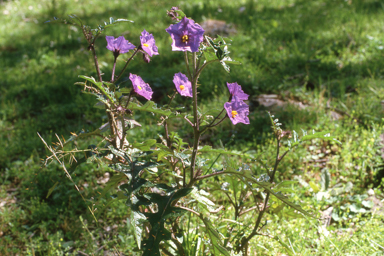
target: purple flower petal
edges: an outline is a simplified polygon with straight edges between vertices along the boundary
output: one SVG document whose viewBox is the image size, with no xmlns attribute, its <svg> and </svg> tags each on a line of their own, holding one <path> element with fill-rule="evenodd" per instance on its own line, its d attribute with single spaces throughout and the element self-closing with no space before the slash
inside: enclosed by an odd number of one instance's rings
<svg viewBox="0 0 384 256">
<path fill-rule="evenodd" d="M 170 34 L 173 41 L 172 46 L 172 51 L 183 51 L 198 52 L 200 44 L 203 40 L 204 29 L 199 25 L 193 22 L 195 21 L 184 17 L 179 23 L 171 25 L 165 30 Z"/>
<path fill-rule="evenodd" d="M 226 109 L 228 117 L 230 118 L 231 122 L 235 125 L 238 123 L 250 124 L 249 117 L 248 119 L 249 111 L 249 106 L 241 100 L 236 97 L 233 97 L 231 102 L 227 102 L 224 104 L 224 108 Z"/>
<path fill-rule="evenodd" d="M 142 96 L 148 100 L 150 100 L 152 96 L 153 92 L 150 86 L 146 83 L 143 80 L 140 76 L 134 74 L 130 74 L 129 78 L 131 81 L 132 82 L 134 91 L 141 96 Z"/>
<path fill-rule="evenodd" d="M 232 97 L 236 97 L 240 100 L 248 100 L 249 95 L 247 94 L 245 94 L 240 85 L 239 86 L 236 82 L 234 83 L 227 83 L 227 86 Z"/>
<path fill-rule="evenodd" d="M 159 55 L 158 51 L 158 47 L 155 44 L 155 40 L 152 34 L 151 34 L 145 30 L 141 33 L 140 40 L 141 44 L 141 48 L 151 57 L 154 55 Z"/>
<path fill-rule="evenodd" d="M 193 97 L 192 90 L 192 85 L 190 81 L 188 80 L 187 76 L 179 72 L 174 75 L 173 83 L 174 82 L 176 88 L 180 95 L 188 97 Z"/>
<path fill-rule="evenodd" d="M 115 39 L 113 36 L 106 36 L 107 43 L 107 47 L 106 48 L 111 51 L 115 53 L 114 54 L 118 56 L 120 54 L 126 53 L 130 50 L 134 49 L 136 47 L 132 44 L 122 36 L 119 37 Z"/>
</svg>

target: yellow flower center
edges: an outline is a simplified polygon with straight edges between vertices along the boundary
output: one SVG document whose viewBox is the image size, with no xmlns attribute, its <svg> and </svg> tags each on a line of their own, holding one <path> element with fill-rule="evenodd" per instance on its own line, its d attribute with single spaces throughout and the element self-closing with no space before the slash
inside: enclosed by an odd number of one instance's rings
<svg viewBox="0 0 384 256">
<path fill-rule="evenodd" d="M 148 47 L 150 46 L 146 43 L 144 43 L 143 46 Z"/>
<path fill-rule="evenodd" d="M 234 118 L 238 115 L 237 111 L 232 111 L 231 114 L 232 114 L 232 118 Z"/>
<path fill-rule="evenodd" d="M 185 86 L 184 85 L 180 85 L 180 89 L 183 90 L 185 89 Z"/>
<path fill-rule="evenodd" d="M 139 90 L 143 90 L 142 89 L 139 85 L 138 88 Z"/>
<path fill-rule="evenodd" d="M 184 43 L 188 42 L 189 38 L 188 35 L 183 35 L 181 38 L 182 42 Z"/>
</svg>

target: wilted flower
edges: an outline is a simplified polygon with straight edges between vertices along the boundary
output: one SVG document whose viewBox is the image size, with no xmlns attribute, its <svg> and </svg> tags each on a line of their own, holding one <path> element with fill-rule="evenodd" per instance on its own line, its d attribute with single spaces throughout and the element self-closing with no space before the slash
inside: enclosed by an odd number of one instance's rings
<svg viewBox="0 0 384 256">
<path fill-rule="evenodd" d="M 170 11 L 167 11 L 167 15 L 173 19 L 171 20 L 175 20 L 179 21 L 179 17 L 178 19 L 179 14 L 176 11 L 180 9 L 177 7 L 172 7 Z"/>
<path fill-rule="evenodd" d="M 159 55 L 158 51 L 158 47 L 155 44 L 155 40 L 152 34 L 151 34 L 145 30 L 141 33 L 140 40 L 141 44 L 141 48 L 151 57 L 154 55 Z"/>
<path fill-rule="evenodd" d="M 179 72 L 174 75 L 174 77 L 173 81 L 176 87 L 176 88 L 180 95 L 188 97 L 193 97 L 192 90 L 192 85 L 190 81 L 188 80 L 187 76 Z"/>
<path fill-rule="evenodd" d="M 150 61 L 150 56 L 146 53 L 144 51 L 143 56 L 143 60 L 147 63 L 151 62 Z"/>
<path fill-rule="evenodd" d="M 122 36 L 119 37 L 115 39 L 113 36 L 106 36 L 107 43 L 107 47 L 106 48 L 114 53 L 115 57 L 116 57 L 120 54 L 126 53 L 130 50 L 134 49 L 135 47 L 134 45 L 127 40 Z"/>
<path fill-rule="evenodd" d="M 249 117 L 248 119 L 249 111 L 249 106 L 241 100 L 236 97 L 233 97 L 231 101 L 232 102 L 226 102 L 224 105 L 225 110 L 226 108 L 227 114 L 228 116 L 234 125 L 238 123 L 250 124 Z"/>
<path fill-rule="evenodd" d="M 227 86 L 232 97 L 236 97 L 240 100 L 248 100 L 249 95 L 245 93 L 244 92 L 241 87 L 242 86 L 238 85 L 235 81 L 235 83 L 227 83 Z"/>
<path fill-rule="evenodd" d="M 134 91 L 138 94 L 142 96 L 148 100 L 150 100 L 152 96 L 153 92 L 150 86 L 146 83 L 143 80 L 140 76 L 134 74 L 130 74 L 129 78 L 132 82 Z"/>
<path fill-rule="evenodd" d="M 171 26 L 165 30 L 170 34 L 173 41 L 172 46 L 172 51 L 183 51 L 198 52 L 200 44 L 203 40 L 204 29 L 198 24 L 194 23 L 194 20 L 184 17 L 180 22 L 176 24 L 170 25 Z"/>
</svg>

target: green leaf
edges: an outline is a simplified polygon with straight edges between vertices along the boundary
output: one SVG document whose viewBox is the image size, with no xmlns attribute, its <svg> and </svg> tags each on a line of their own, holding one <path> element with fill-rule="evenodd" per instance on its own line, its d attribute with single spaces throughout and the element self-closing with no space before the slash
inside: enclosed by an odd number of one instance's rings
<svg viewBox="0 0 384 256">
<path fill-rule="evenodd" d="M 236 175 L 244 178 L 248 181 L 250 181 L 254 184 L 258 186 L 263 188 L 278 199 L 280 200 L 290 207 L 291 207 L 303 214 L 309 217 L 315 218 L 316 217 L 312 215 L 306 211 L 299 205 L 297 205 L 291 202 L 283 195 L 279 193 L 274 192 L 270 187 L 273 185 L 267 182 L 260 182 L 252 176 L 252 172 L 251 174 L 248 170 L 241 169 L 243 170 L 237 172 L 225 171 L 224 173 Z"/>
<path fill-rule="evenodd" d="M 92 132 L 86 133 L 83 131 L 81 131 L 78 135 L 74 133 L 72 133 L 72 136 L 70 138 L 63 142 L 55 148 L 56 152 L 59 148 L 60 149 L 64 148 L 67 144 L 76 140 L 79 139 L 91 136 L 98 135 L 101 133 L 101 129 L 100 128 L 93 131 Z"/>
<path fill-rule="evenodd" d="M 142 151 L 148 151 L 152 148 L 149 148 L 154 145 L 155 143 L 156 145 L 156 140 L 154 139 L 151 139 L 147 140 L 141 143 L 134 143 L 130 145 L 134 148 L 136 148 Z"/>
<path fill-rule="evenodd" d="M 184 209 L 179 208 L 172 206 L 172 202 L 189 194 L 192 190 L 192 188 L 183 188 L 174 192 L 168 196 L 164 196 L 159 194 L 153 193 L 148 193 L 144 195 L 151 203 L 157 204 L 158 211 L 155 213 L 144 213 L 151 226 L 150 234 L 146 240 L 142 241 L 142 247 L 144 251 L 143 256 L 155 256 L 160 255 L 159 246 L 160 242 L 165 240 L 169 240 L 171 236 L 170 232 L 165 229 L 165 222 L 170 218 L 174 218 L 180 216 L 186 212 Z"/>
<path fill-rule="evenodd" d="M 208 211 L 215 211 L 215 204 L 209 199 L 205 196 L 209 196 L 210 195 L 209 193 L 204 191 L 205 190 L 199 190 L 196 188 L 194 188 L 191 194 L 192 198 L 193 198 L 198 202 L 208 209 Z"/>
<path fill-rule="evenodd" d="M 341 218 L 340 217 L 338 213 L 338 211 L 334 210 L 333 209 L 332 214 L 331 216 L 333 220 L 337 222 L 340 221 Z"/>
<path fill-rule="evenodd" d="M 109 22 L 104 22 L 104 26 L 102 25 L 97 25 L 99 26 L 95 29 L 93 29 L 96 35 L 95 35 L 96 37 L 102 33 L 106 28 L 113 26 L 120 23 L 127 22 L 133 23 L 133 21 L 125 19 L 119 19 L 115 20 L 111 17 L 110 16 Z"/>
<path fill-rule="evenodd" d="M 330 175 L 327 169 L 325 168 L 324 168 L 321 173 L 321 181 L 320 181 L 323 192 L 324 191 L 328 190 L 330 182 Z"/>
<path fill-rule="evenodd" d="M 229 256 L 231 256 L 230 255 L 229 251 L 223 246 L 222 238 L 223 239 L 219 232 L 218 232 L 212 223 L 207 217 L 203 217 L 202 213 L 201 215 L 200 213 L 200 218 L 201 218 L 205 225 L 206 230 L 210 238 L 211 243 L 212 245 L 211 252 L 216 256 L 222 255 Z"/>
<path fill-rule="evenodd" d="M 128 178 L 122 173 L 118 173 L 114 175 L 113 175 L 110 179 L 106 184 L 106 185 L 102 191 L 100 195 L 100 199 L 101 198 L 105 197 L 106 193 L 111 189 L 114 187 L 118 187 L 116 186 L 122 181 Z"/>
<path fill-rule="evenodd" d="M 114 97 L 114 96 L 113 92 L 109 92 L 109 89 L 106 87 L 104 87 L 102 82 L 97 82 L 94 77 L 89 77 L 81 75 L 77 76 L 81 78 L 82 78 L 90 82 L 96 86 L 103 94 L 105 96 L 113 103 L 115 102 Z"/>
<path fill-rule="evenodd" d="M 135 238 L 136 241 L 139 249 L 141 249 L 141 240 L 143 227 L 143 223 L 147 220 L 146 219 L 145 215 L 137 211 L 133 211 L 132 209 L 130 219 L 131 226 L 132 226 Z"/>
<path fill-rule="evenodd" d="M 360 211 L 361 207 L 360 207 L 355 204 L 351 204 L 349 207 L 350 211 L 354 213 L 358 213 Z"/>
<path fill-rule="evenodd" d="M 120 98 L 123 94 L 129 94 L 131 90 L 132 89 L 128 88 L 124 87 L 125 88 L 120 88 L 116 93 L 115 91 L 116 98 Z M 128 97 L 127 95 L 126 97 Z"/>
<path fill-rule="evenodd" d="M 304 141 L 306 141 L 314 139 L 320 139 L 324 140 L 333 141 L 338 143 L 340 144 L 342 143 L 338 141 L 335 136 L 330 136 L 330 133 L 326 131 L 322 131 L 324 132 L 319 132 L 311 134 L 307 135 L 309 134 L 304 135 L 301 139 L 297 139 L 295 136 L 295 142 L 290 144 L 290 148 L 292 148 L 300 144 Z M 296 134 L 295 132 L 294 134 Z"/>
<path fill-rule="evenodd" d="M 167 109 L 157 108 L 155 103 L 152 101 L 147 101 L 144 105 L 140 105 L 136 103 L 132 102 L 129 103 L 128 109 L 135 110 L 137 110 L 149 112 L 159 114 L 165 116 L 169 116 L 172 112 L 171 110 Z"/>
<path fill-rule="evenodd" d="M 285 206 L 285 204 L 281 204 L 276 207 L 271 209 L 274 214 L 278 214 Z"/>
<path fill-rule="evenodd" d="M 181 19 L 187 15 L 181 10 L 175 10 L 175 11 L 179 16 L 176 18 Z"/>
<path fill-rule="evenodd" d="M 153 151 L 152 155 L 157 155 L 157 160 L 158 162 L 162 160 L 165 156 L 172 155 L 173 155 L 173 150 L 172 150 L 166 146 L 162 144 L 158 143 L 155 144 L 155 145 L 157 149 Z"/>
<path fill-rule="evenodd" d="M 309 184 L 312 189 L 313 189 L 314 193 L 318 193 L 320 190 L 320 188 L 312 181 L 310 181 Z"/>
<path fill-rule="evenodd" d="M 225 70 L 225 71 L 229 73 L 230 72 L 230 68 L 224 61 L 220 61 L 220 63 L 223 67 Z"/>
<path fill-rule="evenodd" d="M 217 153 L 227 155 L 243 155 L 242 153 L 229 151 L 224 149 L 214 149 L 210 146 L 208 145 L 206 145 L 202 147 L 199 147 L 198 152 L 201 153 L 208 153 L 206 152 Z M 189 149 L 187 150 L 186 150 L 182 153 L 186 153 L 191 154 L 192 152 L 193 151 Z"/>
<path fill-rule="evenodd" d="M 287 253 L 290 255 L 297 255 L 293 253 L 291 248 L 285 243 L 277 236 L 276 236 L 271 239 L 273 239 L 278 242 L 285 248 Z"/>
<path fill-rule="evenodd" d="M 46 199 L 51 195 L 53 191 L 59 183 L 60 182 L 56 182 L 49 190 L 47 194 Z"/>
<path fill-rule="evenodd" d="M 375 205 L 374 204 L 372 201 L 362 201 L 362 205 L 365 207 L 370 209 L 371 208 Z"/>
<path fill-rule="evenodd" d="M 217 58 L 214 52 L 215 51 L 207 50 L 205 51 L 204 52 L 204 56 L 207 62 L 216 60 Z"/>
<path fill-rule="evenodd" d="M 111 26 L 121 23 L 123 23 L 128 22 L 133 23 L 133 21 L 125 19 L 120 19 L 114 20 L 111 16 L 109 22 L 104 22 L 104 29 Z"/>
<path fill-rule="evenodd" d="M 80 18 L 79 18 L 74 14 L 70 14 L 72 15 L 68 15 L 69 19 L 69 20 L 59 18 L 55 17 L 51 20 L 46 21 L 43 23 L 59 23 L 69 25 L 80 26 L 84 25 L 83 24 Z"/>
</svg>

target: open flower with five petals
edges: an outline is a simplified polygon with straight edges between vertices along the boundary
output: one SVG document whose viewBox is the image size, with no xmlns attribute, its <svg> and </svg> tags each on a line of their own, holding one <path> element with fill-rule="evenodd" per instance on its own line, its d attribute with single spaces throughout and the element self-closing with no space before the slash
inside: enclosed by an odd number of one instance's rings
<svg viewBox="0 0 384 256">
<path fill-rule="evenodd" d="M 134 74 L 130 74 L 129 77 L 133 85 L 133 88 L 134 92 L 135 92 L 141 96 L 142 96 L 148 100 L 150 100 L 152 96 L 153 92 L 150 86 L 146 83 L 143 80 L 140 76 Z"/>
<path fill-rule="evenodd" d="M 238 123 L 250 124 L 249 117 L 248 119 L 249 111 L 249 106 L 244 102 L 240 99 L 236 97 L 233 97 L 231 101 L 232 102 L 226 102 L 224 105 L 224 109 L 225 107 L 228 116 L 233 124 L 235 125 Z"/>
<path fill-rule="evenodd" d="M 190 81 L 188 80 L 187 76 L 179 72 L 174 75 L 173 83 L 174 82 L 176 88 L 180 95 L 188 97 L 193 97 L 192 90 L 192 85 Z"/>
<path fill-rule="evenodd" d="M 158 50 L 158 48 L 155 43 L 155 40 L 152 34 L 151 34 L 145 30 L 141 33 L 140 39 L 141 45 L 142 50 L 143 50 L 151 57 L 154 55 L 159 55 Z"/>
<path fill-rule="evenodd" d="M 198 52 L 200 44 L 203 40 L 204 29 L 199 25 L 195 23 L 193 19 L 189 19 L 184 16 L 182 20 L 179 23 L 171 25 L 166 30 L 170 35 L 173 41 L 172 46 L 172 51 L 183 51 Z"/>
<path fill-rule="evenodd" d="M 106 36 L 107 43 L 107 47 L 106 48 L 114 53 L 115 58 L 116 57 L 120 54 L 126 53 L 130 50 L 134 49 L 135 47 L 134 45 L 127 40 L 122 36 L 115 38 L 112 36 Z"/>
</svg>

